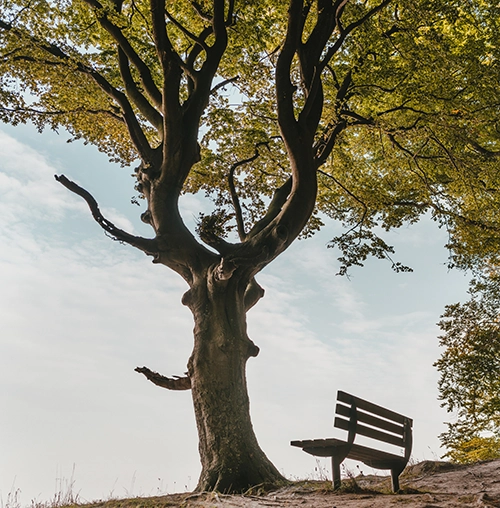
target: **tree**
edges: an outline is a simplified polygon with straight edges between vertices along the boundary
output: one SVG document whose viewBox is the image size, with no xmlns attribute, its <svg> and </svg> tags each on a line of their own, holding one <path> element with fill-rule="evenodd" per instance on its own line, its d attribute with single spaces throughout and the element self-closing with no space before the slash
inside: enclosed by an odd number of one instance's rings
<svg viewBox="0 0 500 508">
<path fill-rule="evenodd" d="M 245 377 L 246 362 L 260 351 L 246 333 L 246 313 L 265 293 L 254 277 L 298 237 L 310 235 L 328 219 L 341 220 L 347 232 L 331 241 L 341 250 L 340 274 L 372 255 L 391 260 L 394 270 L 410 270 L 391 258 L 393 250 L 379 235 L 380 231 L 395 228 L 429 214 L 449 231 L 450 264 L 466 267 L 498 252 L 498 157 L 499 153 L 498 32 L 499 7 L 492 1 L 398 0 L 292 0 L 288 2 L 228 0 L 0 0 L 0 113 L 3 121 L 14 123 L 32 121 L 41 129 L 62 127 L 125 165 L 135 164 L 136 190 L 147 205 L 140 218 L 154 229 L 154 238 L 134 237 L 104 218 L 93 195 L 61 174 L 55 179 L 87 201 L 95 220 L 112 238 L 137 248 L 182 276 L 189 286 L 181 301 L 193 311 L 194 345 L 185 377 L 166 377 L 143 367 L 136 369 L 154 383 L 169 389 L 191 390 L 197 423 L 202 470 L 197 489 L 240 491 L 257 484 L 284 480 L 259 447 L 252 429 Z M 182 192 L 206 192 L 214 199 L 214 213 L 199 217 L 197 237 L 185 226 L 177 205 Z M 230 104 L 226 89 L 238 90 L 237 104 Z"/>
<path fill-rule="evenodd" d="M 440 339 L 440 345 L 446 348 L 435 365 L 440 373 L 439 390 L 442 405 L 450 412 L 456 412 L 456 421 L 447 424 L 448 430 L 439 437 L 448 450 L 446 455 L 454 461 L 463 463 L 500 457 L 500 297 L 499 274 L 494 270 L 471 282 L 471 299 L 463 304 L 448 305 L 439 325 L 444 334 Z"/>
</svg>

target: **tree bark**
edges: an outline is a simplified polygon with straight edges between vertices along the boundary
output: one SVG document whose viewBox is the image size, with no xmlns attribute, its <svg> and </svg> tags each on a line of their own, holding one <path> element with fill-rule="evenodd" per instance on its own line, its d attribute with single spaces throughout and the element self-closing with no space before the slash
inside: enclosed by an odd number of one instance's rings
<svg viewBox="0 0 500 508">
<path fill-rule="evenodd" d="M 243 492 L 256 485 L 287 482 L 262 451 L 256 439 L 250 417 L 246 378 L 246 363 L 249 358 L 258 354 L 259 348 L 247 337 L 246 326 L 245 291 L 247 283 L 234 275 L 227 281 L 217 280 L 212 269 L 184 296 L 183 303 L 189 306 L 193 313 L 195 323 L 194 334 L 194 348 L 188 366 L 193 401 L 199 437 L 199 448 L 202 470 L 197 487 L 197 491 Z"/>
</svg>

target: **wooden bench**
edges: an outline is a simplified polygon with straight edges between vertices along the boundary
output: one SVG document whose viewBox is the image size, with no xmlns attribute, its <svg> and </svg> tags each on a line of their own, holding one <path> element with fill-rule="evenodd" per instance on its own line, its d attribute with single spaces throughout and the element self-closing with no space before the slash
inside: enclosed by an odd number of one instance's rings
<svg viewBox="0 0 500 508">
<path fill-rule="evenodd" d="M 358 460 L 373 468 L 391 470 L 392 488 L 395 493 L 399 490 L 399 476 L 403 471 L 410 457 L 412 445 L 412 419 L 346 393 L 339 390 L 337 396 L 336 415 L 333 426 L 348 432 L 347 441 L 336 439 L 321 439 L 297 441 L 292 441 L 290 445 L 299 447 L 311 455 L 332 458 L 332 469 L 333 483 L 335 490 L 341 486 L 340 465 L 346 458 Z M 404 449 L 404 456 L 383 451 L 354 443 L 357 434 Z"/>
</svg>

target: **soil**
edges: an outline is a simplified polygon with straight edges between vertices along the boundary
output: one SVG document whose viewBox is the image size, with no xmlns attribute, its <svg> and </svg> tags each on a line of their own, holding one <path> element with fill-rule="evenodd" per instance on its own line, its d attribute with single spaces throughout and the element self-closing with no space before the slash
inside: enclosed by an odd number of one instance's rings
<svg viewBox="0 0 500 508">
<path fill-rule="evenodd" d="M 226 495 L 215 493 L 189 494 L 176 494 L 157 497 L 107 501 L 91 504 L 88 508 L 164 508 L 168 507 L 189 508 L 263 508 L 276 507 L 299 508 L 382 508 L 391 507 L 414 508 L 500 508 L 500 459 L 468 465 L 456 465 L 446 462 L 425 461 L 408 467 L 400 478 L 401 491 L 395 494 L 390 492 L 390 478 L 385 476 L 359 476 L 344 480 L 342 488 L 338 491 L 333 491 L 330 483 L 317 481 L 295 482 L 289 486 L 269 492 L 254 492 L 243 495 Z"/>
</svg>

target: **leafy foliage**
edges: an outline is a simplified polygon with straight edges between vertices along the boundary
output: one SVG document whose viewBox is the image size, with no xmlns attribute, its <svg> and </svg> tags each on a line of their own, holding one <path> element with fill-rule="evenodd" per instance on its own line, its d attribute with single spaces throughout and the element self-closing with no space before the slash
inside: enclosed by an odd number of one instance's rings
<svg viewBox="0 0 500 508">
<path fill-rule="evenodd" d="M 472 282 L 471 299 L 464 304 L 448 305 L 439 326 L 444 333 L 440 338 L 440 344 L 445 350 L 435 365 L 440 373 L 439 390 L 443 406 L 450 412 L 455 412 L 457 417 L 455 422 L 447 424 L 448 430 L 440 436 L 443 443 L 448 449 L 446 456 L 457 462 L 470 462 L 500 457 L 500 275 L 495 271 Z"/>
<path fill-rule="evenodd" d="M 486 256 L 496 257 L 499 250 L 498 160 L 500 145 L 498 77 L 499 73 L 499 7 L 494 1 L 461 1 L 427 0 L 392 2 L 368 16 L 378 3 L 371 1 L 347 2 L 342 20 L 343 27 L 364 18 L 322 70 L 324 86 L 323 111 L 315 139 L 315 149 L 319 154 L 329 142 L 334 144 L 318 177 L 319 189 L 316 210 L 305 236 L 314 232 L 328 218 L 341 221 L 348 232 L 333 239 L 331 246 L 341 249 L 341 274 L 353 265 L 361 265 L 368 255 L 391 259 L 392 248 L 380 238 L 379 231 L 400 227 L 428 214 L 450 233 L 451 266 L 471 267 Z M 117 28 L 146 65 L 152 81 L 161 89 L 162 80 L 147 1 L 120 2 L 120 12 L 112 0 L 99 4 L 83 1 L 1 0 L 0 9 L 5 15 L 0 33 L 0 119 L 14 123 L 32 120 L 39 127 L 64 128 L 127 165 L 138 156 L 116 102 L 94 81 L 96 72 L 119 92 L 127 93 L 120 70 L 115 38 L 100 20 L 105 19 Z M 206 191 L 214 199 L 216 208 L 233 208 L 228 177 L 230 166 L 253 155 L 257 143 L 263 143 L 257 158 L 239 167 L 234 176 L 247 230 L 261 218 L 273 193 L 288 177 L 288 160 L 277 123 L 274 75 L 280 47 L 285 36 L 288 2 L 236 2 L 233 20 L 228 31 L 229 41 L 217 72 L 217 82 L 200 126 L 201 159 L 185 183 L 184 192 Z M 175 51 L 186 59 L 193 47 L 193 34 L 202 33 L 210 16 L 211 2 L 169 2 L 167 30 Z M 153 113 L 133 102 L 133 111 L 152 146 L 160 144 Z M 297 115 L 307 95 L 297 61 L 291 72 Z M 310 2 L 303 35 L 304 42 L 312 32 L 318 12 L 317 2 Z M 140 91 L 147 95 L 147 83 L 140 68 L 130 65 L 130 76 Z M 181 81 L 181 102 L 189 96 L 189 82 Z M 203 65 L 203 51 L 198 51 L 193 63 L 195 70 Z M 391 260 L 394 269 L 407 268 Z M 55 47 L 66 55 L 60 59 Z M 210 34 L 204 44 L 213 42 Z"/>
</svg>

